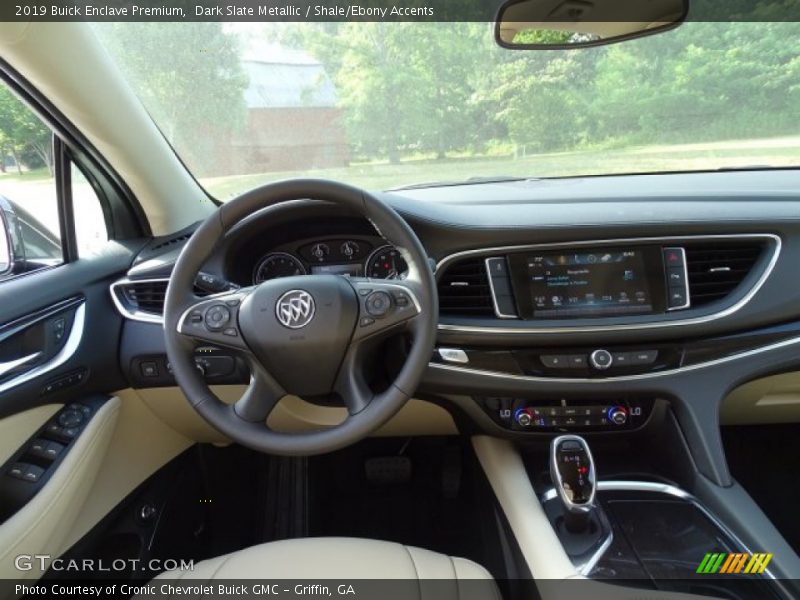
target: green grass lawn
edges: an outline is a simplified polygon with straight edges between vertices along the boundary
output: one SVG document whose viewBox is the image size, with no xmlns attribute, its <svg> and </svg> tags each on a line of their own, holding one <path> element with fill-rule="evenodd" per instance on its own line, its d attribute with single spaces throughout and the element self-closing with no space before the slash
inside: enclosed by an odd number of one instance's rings
<svg viewBox="0 0 800 600">
<path fill-rule="evenodd" d="M 405 160 L 397 164 L 382 163 L 352 164 L 348 167 L 276 172 L 201 179 L 201 183 L 218 199 L 225 200 L 263 183 L 293 177 L 318 177 L 344 181 L 367 189 L 378 190 L 408 184 L 446 180 L 461 180 L 475 176 L 557 177 L 564 176 L 671 171 L 709 170 L 724 167 L 776 166 L 800 166 L 800 136 L 754 140 L 735 140 L 722 142 L 631 147 L 623 149 L 590 150 L 530 155 L 523 157 L 485 157 Z"/>
<path fill-rule="evenodd" d="M 15 167 L 9 167 L 5 173 L 0 172 L 0 180 L 5 181 L 38 181 L 52 179 L 53 176 L 51 175 L 46 167 L 32 170 L 24 170 L 20 174 Z"/>
</svg>

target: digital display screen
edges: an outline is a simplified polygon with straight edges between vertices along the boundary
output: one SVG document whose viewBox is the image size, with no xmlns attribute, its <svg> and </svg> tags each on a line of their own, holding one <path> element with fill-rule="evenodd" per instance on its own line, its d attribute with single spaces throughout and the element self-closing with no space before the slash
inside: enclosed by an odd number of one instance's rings
<svg viewBox="0 0 800 600">
<path fill-rule="evenodd" d="M 352 263 L 348 264 L 338 264 L 316 265 L 311 265 L 311 274 L 329 274 L 342 275 L 352 277 L 356 277 L 361 276 L 362 270 L 362 265 L 359 263 Z"/>
<path fill-rule="evenodd" d="M 532 255 L 526 258 L 528 280 L 534 317 L 546 318 L 593 317 L 648 313 L 654 311 L 642 251 L 632 249 L 614 249 L 573 253 Z"/>
<path fill-rule="evenodd" d="M 559 476 L 562 481 L 562 487 L 567 498 L 575 504 L 583 504 L 588 503 L 592 495 L 592 484 L 589 478 L 590 470 L 588 458 L 583 448 L 571 449 L 566 449 L 563 443 L 557 454 Z"/>
</svg>

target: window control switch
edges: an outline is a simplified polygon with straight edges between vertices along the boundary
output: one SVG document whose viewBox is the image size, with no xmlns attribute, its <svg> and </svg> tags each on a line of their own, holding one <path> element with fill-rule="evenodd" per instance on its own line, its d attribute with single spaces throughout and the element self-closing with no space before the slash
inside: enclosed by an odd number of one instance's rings
<svg viewBox="0 0 800 600">
<path fill-rule="evenodd" d="M 35 438 L 28 449 L 28 453 L 33 456 L 40 458 L 50 458 L 47 453 L 48 448 L 51 442 L 42 438 Z"/>
<path fill-rule="evenodd" d="M 19 479 L 23 479 L 25 474 L 30 466 L 29 464 L 25 463 L 14 463 L 11 467 L 6 473 L 8 476 L 13 477 Z"/>
<path fill-rule="evenodd" d="M 28 465 L 25 473 L 22 477 L 22 479 L 29 482 L 34 483 L 38 482 L 44 473 L 45 469 L 41 467 L 34 465 Z"/>
</svg>

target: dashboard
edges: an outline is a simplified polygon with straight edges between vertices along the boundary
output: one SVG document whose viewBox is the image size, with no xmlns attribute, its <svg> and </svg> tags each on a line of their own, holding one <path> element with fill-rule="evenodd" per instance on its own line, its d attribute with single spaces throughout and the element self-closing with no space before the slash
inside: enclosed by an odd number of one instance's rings
<svg viewBox="0 0 800 600">
<path fill-rule="evenodd" d="M 763 174 L 733 173 L 607 177 L 430 187 L 379 194 L 383 200 L 401 214 L 423 243 L 435 268 L 439 301 L 437 346 L 418 394 L 444 396 L 469 416 L 479 429 L 498 435 L 528 437 L 555 432 L 620 433 L 644 430 L 663 415 L 666 401 L 677 411 L 690 441 L 714 438 L 720 403 L 733 387 L 756 378 L 800 368 L 800 286 L 796 285 L 796 256 L 800 256 L 800 173 L 777 171 L 764 184 Z M 213 278 L 243 286 L 277 277 L 321 273 L 380 278 L 402 277 L 405 268 L 400 255 L 365 218 L 307 199 L 253 215 L 225 235 L 214 258 L 203 268 Z M 125 279 L 112 284 L 112 299 L 130 320 L 160 325 L 159 304 L 182 242 L 154 241 L 154 251 L 143 251 Z M 167 367 L 152 335 L 130 332 L 121 356 L 135 386 L 171 385 Z M 236 364 L 213 348 L 199 359 L 210 383 L 239 383 L 243 376 Z M 725 481 L 720 455 L 701 450 L 699 469 L 710 477 Z M 143 374 L 144 365 L 157 368 L 158 376 Z"/>
<path fill-rule="evenodd" d="M 460 433 L 490 435 L 522 442 L 547 442 L 554 434 L 575 433 L 612 444 L 657 445 L 690 456 L 694 471 L 723 490 L 733 485 L 720 435 L 720 423 L 735 414 L 737 423 L 783 423 L 800 421 L 796 377 L 784 394 L 765 385 L 747 387 L 800 372 L 800 290 L 796 263 L 800 252 L 800 171 L 769 171 L 572 178 L 418 188 L 377 194 L 413 228 L 435 266 L 439 305 L 436 347 L 414 397 L 452 409 Z M 403 277 L 401 257 L 366 219 L 313 200 L 301 200 L 253 216 L 226 234 L 213 258 L 202 268 L 212 279 L 243 286 L 276 277 L 320 273 L 376 277 Z M 123 278 L 110 284 L 111 297 L 125 321 L 119 353 L 120 366 L 134 389 L 174 386 L 164 351 L 161 312 L 169 275 L 190 230 L 150 242 Z M 195 360 L 209 385 L 247 384 L 247 366 L 221 348 L 200 348 Z M 375 353 L 375 370 L 401 368 L 405 345 L 402 338 Z M 309 403 L 325 408 L 327 399 L 307 399 Z"/>
</svg>

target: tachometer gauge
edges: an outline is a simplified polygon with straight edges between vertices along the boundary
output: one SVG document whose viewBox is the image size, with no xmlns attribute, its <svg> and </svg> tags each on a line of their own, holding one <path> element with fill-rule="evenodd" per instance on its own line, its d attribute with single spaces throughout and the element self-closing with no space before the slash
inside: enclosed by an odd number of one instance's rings
<svg viewBox="0 0 800 600">
<path fill-rule="evenodd" d="M 301 262 L 297 258 L 290 254 L 281 252 L 274 252 L 266 255 L 261 259 L 254 270 L 253 281 L 256 284 L 272 279 L 297 275 L 306 275 L 306 270 Z"/>
<path fill-rule="evenodd" d="M 398 279 L 404 277 L 408 269 L 407 264 L 398 250 L 392 246 L 386 245 L 379 248 L 372 252 L 365 263 L 365 273 L 367 277 L 378 279 Z"/>
</svg>

